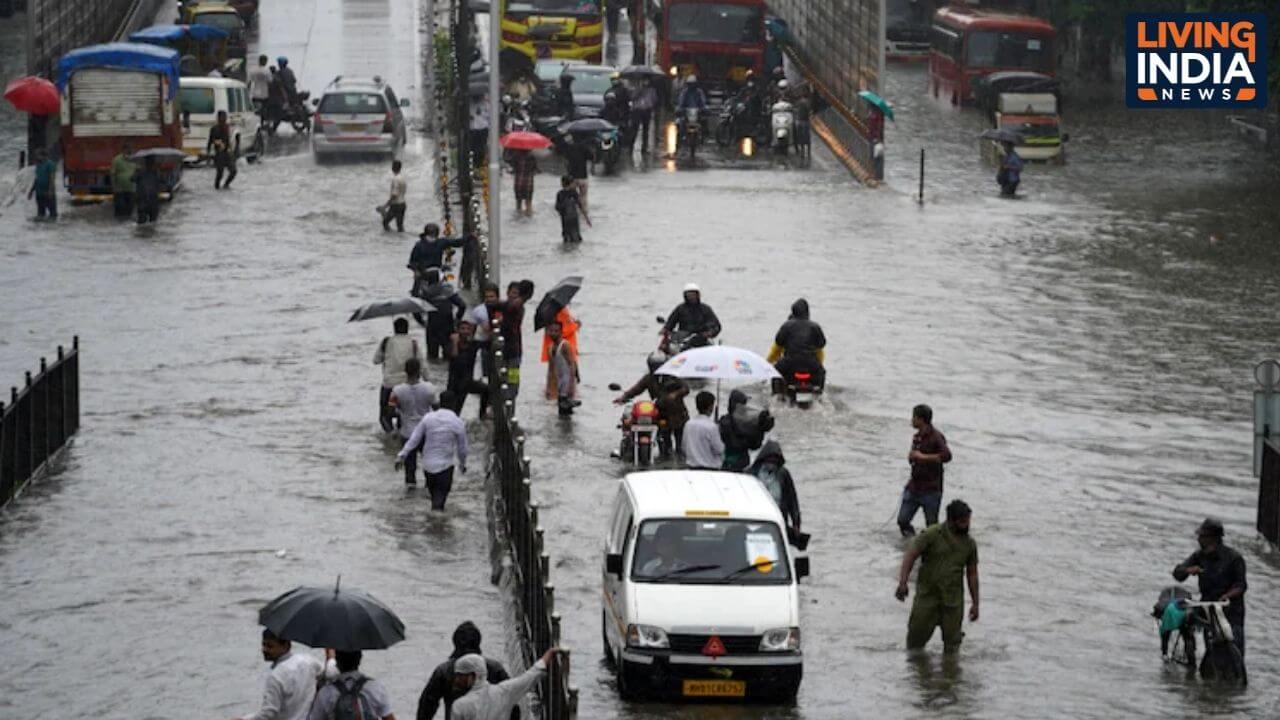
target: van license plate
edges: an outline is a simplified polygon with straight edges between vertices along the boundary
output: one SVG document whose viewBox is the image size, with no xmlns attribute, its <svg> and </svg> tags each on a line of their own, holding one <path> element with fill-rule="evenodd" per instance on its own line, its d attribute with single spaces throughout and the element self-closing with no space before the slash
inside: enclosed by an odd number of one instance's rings
<svg viewBox="0 0 1280 720">
<path fill-rule="evenodd" d="M 687 697 L 730 697 L 741 698 L 745 697 L 746 683 L 742 681 L 720 680 L 683 680 L 683 695 Z"/>
</svg>

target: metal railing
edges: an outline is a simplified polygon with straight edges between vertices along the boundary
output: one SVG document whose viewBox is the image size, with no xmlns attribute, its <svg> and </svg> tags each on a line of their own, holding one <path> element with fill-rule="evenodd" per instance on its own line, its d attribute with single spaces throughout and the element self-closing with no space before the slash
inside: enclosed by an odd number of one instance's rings
<svg viewBox="0 0 1280 720">
<path fill-rule="evenodd" d="M 1272 544 L 1280 544 L 1280 450 L 1272 440 L 1264 439 L 1262 443 L 1262 455 L 1256 528 Z"/>
<path fill-rule="evenodd" d="M 839 94 L 826 84 L 822 77 L 811 68 L 806 60 L 794 46 L 786 46 L 785 50 L 794 67 L 801 73 L 827 106 L 812 117 L 813 128 L 838 158 L 863 183 L 874 186 L 884 179 L 884 146 L 870 139 L 870 129 Z M 861 103 L 862 99 L 855 97 L 853 101 Z"/>
<path fill-rule="evenodd" d="M 539 687 L 539 696 L 543 720 L 570 720 L 577 717 L 578 691 L 570 682 L 570 652 L 561 643 L 561 617 L 555 608 L 555 589 L 550 576 L 551 564 L 539 515 L 539 503 L 531 497 L 530 461 L 525 454 L 526 437 L 515 416 L 515 403 L 510 398 L 500 325 L 495 322 L 489 354 L 491 410 L 493 419 L 491 479 L 497 484 L 497 513 L 501 527 L 499 535 L 509 547 L 517 589 L 517 600 L 526 640 L 526 661 L 531 662 L 550 647 L 561 646 L 564 652 Z"/>
<path fill-rule="evenodd" d="M 48 366 L 45 358 L 40 358 L 40 370 L 34 377 L 29 371 L 25 375 L 25 387 L 12 387 L 9 404 L 0 402 L 0 508 L 16 497 L 33 478 L 47 471 L 48 465 L 79 429 L 79 346 L 77 336 L 69 353 L 65 353 L 62 346 L 58 346 L 56 361 Z"/>
</svg>

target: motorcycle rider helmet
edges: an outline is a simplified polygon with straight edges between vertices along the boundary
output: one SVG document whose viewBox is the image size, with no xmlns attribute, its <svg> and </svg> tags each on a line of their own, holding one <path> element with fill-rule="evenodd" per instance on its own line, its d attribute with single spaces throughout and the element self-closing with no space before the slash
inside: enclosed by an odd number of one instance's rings
<svg viewBox="0 0 1280 720">
<path fill-rule="evenodd" d="M 695 292 L 700 294 L 700 289 L 698 285 L 692 282 L 685 285 L 682 292 L 686 293 L 691 292 Z"/>
<path fill-rule="evenodd" d="M 646 361 L 650 373 L 655 373 L 667 360 L 667 356 L 658 351 L 650 353 Z"/>
<path fill-rule="evenodd" d="M 777 86 L 779 90 L 786 90 L 789 86 L 788 81 L 784 79 L 778 82 Z"/>
</svg>

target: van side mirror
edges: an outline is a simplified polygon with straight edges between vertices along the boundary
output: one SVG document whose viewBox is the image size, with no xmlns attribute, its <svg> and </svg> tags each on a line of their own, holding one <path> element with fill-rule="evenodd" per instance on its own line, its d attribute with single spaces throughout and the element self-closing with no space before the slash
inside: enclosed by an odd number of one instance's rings
<svg viewBox="0 0 1280 720">
<path fill-rule="evenodd" d="M 623 559 L 621 554 L 606 554 L 605 565 L 606 573 L 614 575 L 620 579 L 622 578 L 623 570 Z"/>
<path fill-rule="evenodd" d="M 797 557 L 795 560 L 795 572 L 798 579 L 804 578 L 810 576 L 810 559 L 807 557 Z"/>
<path fill-rule="evenodd" d="M 801 551 L 806 551 L 810 540 L 811 534 L 800 532 L 802 533 L 797 533 L 794 539 L 794 546 Z"/>
</svg>

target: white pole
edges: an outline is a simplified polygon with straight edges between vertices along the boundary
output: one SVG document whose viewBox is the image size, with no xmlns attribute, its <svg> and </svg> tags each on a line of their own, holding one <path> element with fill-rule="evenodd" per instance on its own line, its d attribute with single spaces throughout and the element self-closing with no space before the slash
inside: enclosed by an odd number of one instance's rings
<svg viewBox="0 0 1280 720">
<path fill-rule="evenodd" d="M 501 282 L 500 260 L 501 228 L 500 196 L 501 192 L 501 150 L 499 142 L 501 127 L 500 53 L 501 47 L 501 19 L 505 0 L 490 0 L 489 48 L 490 52 L 489 109 L 488 194 L 489 198 L 489 260 L 491 281 L 500 286 Z"/>
</svg>

